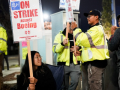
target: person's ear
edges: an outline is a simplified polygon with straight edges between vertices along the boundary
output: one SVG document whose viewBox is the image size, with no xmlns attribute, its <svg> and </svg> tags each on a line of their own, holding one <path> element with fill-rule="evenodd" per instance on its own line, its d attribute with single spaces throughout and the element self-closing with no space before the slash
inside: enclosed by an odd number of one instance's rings
<svg viewBox="0 0 120 90">
<path fill-rule="evenodd" d="M 94 17 L 98 20 L 99 20 L 99 17 L 97 16 Z"/>
</svg>

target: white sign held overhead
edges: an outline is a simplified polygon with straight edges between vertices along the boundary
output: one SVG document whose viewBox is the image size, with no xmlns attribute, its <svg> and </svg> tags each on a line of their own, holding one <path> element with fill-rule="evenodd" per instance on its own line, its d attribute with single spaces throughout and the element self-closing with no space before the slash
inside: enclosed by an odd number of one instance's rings
<svg viewBox="0 0 120 90">
<path fill-rule="evenodd" d="M 80 2 L 80 0 L 72 0 L 72 6 L 73 10 L 79 10 Z M 65 9 L 65 1 L 67 0 L 60 0 L 59 7 L 61 9 Z"/>
<path fill-rule="evenodd" d="M 73 14 L 72 3 L 71 4 L 72 0 L 66 0 L 65 3 L 66 8 L 65 6 L 66 12 L 66 18 L 67 22 L 73 22 L 74 20 L 74 15 Z"/>
<path fill-rule="evenodd" d="M 41 16 L 40 12 L 41 14 L 40 10 L 41 11 L 40 7 L 39 0 L 10 0 L 10 5 L 11 17 L 12 27 L 13 31 L 14 41 L 23 41 L 27 40 L 36 39 L 42 38 L 42 20 L 40 18 Z"/>
</svg>

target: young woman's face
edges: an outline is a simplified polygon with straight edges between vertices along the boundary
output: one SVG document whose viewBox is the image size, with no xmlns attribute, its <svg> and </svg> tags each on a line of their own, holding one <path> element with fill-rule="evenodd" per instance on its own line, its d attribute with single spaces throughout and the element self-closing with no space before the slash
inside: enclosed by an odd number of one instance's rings
<svg viewBox="0 0 120 90">
<path fill-rule="evenodd" d="M 34 58 L 34 65 L 37 66 L 41 66 L 42 62 L 41 63 L 42 59 L 39 53 L 35 53 Z"/>
</svg>

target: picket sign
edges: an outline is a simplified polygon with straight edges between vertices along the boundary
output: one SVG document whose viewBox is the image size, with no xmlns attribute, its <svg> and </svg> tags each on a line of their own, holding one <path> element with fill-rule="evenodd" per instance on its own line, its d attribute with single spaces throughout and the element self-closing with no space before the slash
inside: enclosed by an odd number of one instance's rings
<svg viewBox="0 0 120 90">
<path fill-rule="evenodd" d="M 80 0 L 72 0 L 72 6 L 73 10 L 78 10 L 79 12 Z M 59 5 L 60 10 L 61 9 L 65 9 L 65 0 L 60 0 Z"/>
<path fill-rule="evenodd" d="M 67 25 L 66 32 L 66 38 L 68 38 L 69 24 L 69 22 L 74 22 L 74 18 L 72 6 L 72 0 L 65 0 L 65 4 L 66 14 Z M 76 49 L 75 46 L 76 48 L 75 42 L 75 38 L 74 41 L 74 50 L 76 55 Z M 76 64 L 77 62 L 77 56 L 76 58 Z"/>
<path fill-rule="evenodd" d="M 37 39 L 43 38 L 42 37 L 42 25 L 41 23 L 42 19 L 40 18 L 42 13 L 41 12 L 40 5 L 41 1 L 37 0 L 10 0 L 9 6 L 11 14 L 11 22 L 13 31 L 14 41 L 27 41 L 28 57 L 29 65 L 30 77 L 33 77 L 33 71 L 32 66 L 31 55 L 30 44 L 30 40 Z"/>
</svg>

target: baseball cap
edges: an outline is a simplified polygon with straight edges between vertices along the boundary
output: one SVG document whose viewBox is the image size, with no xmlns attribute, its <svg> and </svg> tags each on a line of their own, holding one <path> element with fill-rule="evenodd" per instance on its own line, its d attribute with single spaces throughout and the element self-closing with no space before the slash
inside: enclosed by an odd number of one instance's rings
<svg viewBox="0 0 120 90">
<path fill-rule="evenodd" d="M 120 17 L 120 13 L 117 17 L 117 19 L 118 21 Z"/>
<path fill-rule="evenodd" d="M 90 11 L 88 12 L 90 13 L 84 13 L 84 16 L 88 17 L 86 16 L 91 15 L 99 16 L 100 19 L 101 17 L 101 12 L 99 10 L 95 9 Z"/>
</svg>

